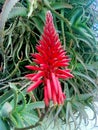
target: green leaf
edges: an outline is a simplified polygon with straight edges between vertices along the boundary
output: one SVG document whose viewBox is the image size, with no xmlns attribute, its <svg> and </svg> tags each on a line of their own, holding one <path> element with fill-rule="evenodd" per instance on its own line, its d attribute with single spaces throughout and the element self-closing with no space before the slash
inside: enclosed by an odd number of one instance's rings
<svg viewBox="0 0 98 130">
<path fill-rule="evenodd" d="M 13 109 L 11 105 L 9 105 L 11 104 L 7 102 L 2 106 L 1 111 L 2 118 L 8 118 L 10 116 L 10 112 L 11 113 Z"/>
<path fill-rule="evenodd" d="M 23 118 L 20 114 L 20 113 L 15 112 L 14 114 L 13 112 L 13 116 L 15 121 L 14 122 L 16 122 L 17 127 L 21 127 L 20 128 L 24 127 L 24 123 Z M 13 121 L 13 117 L 12 120 Z"/>
<path fill-rule="evenodd" d="M 7 101 L 12 97 L 13 93 L 13 92 L 14 91 L 10 90 L 8 91 L 1 96 L 0 97 L 0 103 L 1 105 Z"/>
<path fill-rule="evenodd" d="M 18 92 L 17 88 L 14 83 L 9 83 L 10 87 L 13 91 L 14 96 L 13 105 L 13 112 L 16 108 L 18 99 Z"/>
<path fill-rule="evenodd" d="M 44 24 L 42 20 L 38 17 L 33 17 L 33 22 L 34 20 L 35 25 L 40 32 L 41 34 L 43 31 L 43 26 Z"/>
<path fill-rule="evenodd" d="M 80 102 L 76 101 L 73 101 L 72 104 L 76 109 L 78 111 L 79 111 L 85 122 L 86 124 L 86 120 L 88 119 L 88 116 L 85 110 L 85 105 Z"/>
<path fill-rule="evenodd" d="M 90 97 L 91 99 L 93 95 L 90 93 L 87 93 L 83 94 L 79 94 L 75 96 L 78 102 L 79 101 L 87 101 Z"/>
<path fill-rule="evenodd" d="M 0 0 L 0 4 L 1 2 L 3 4 L 5 0 Z"/>
<path fill-rule="evenodd" d="M 71 16 L 72 16 L 70 20 L 70 22 L 72 26 L 78 24 L 76 23 L 80 21 L 83 14 L 83 9 L 80 5 L 80 7 L 77 7 L 71 11 Z"/>
<path fill-rule="evenodd" d="M 60 9 L 64 8 L 71 9 L 73 8 L 72 5 L 64 2 L 56 2 L 52 4 L 51 3 L 51 7 L 55 9 L 56 11 L 56 9 Z"/>
<path fill-rule="evenodd" d="M 37 116 L 32 113 L 27 112 L 29 113 L 27 113 L 26 111 L 25 113 L 21 115 L 26 124 L 30 125 L 34 124 L 33 125 L 37 122 L 38 122 L 39 119 L 38 116 Z"/>
<path fill-rule="evenodd" d="M 87 1 L 89 0 L 71 0 L 72 5 L 73 4 L 80 5 L 84 6 L 83 5 L 87 4 Z"/>
<path fill-rule="evenodd" d="M 78 27 L 72 27 L 74 31 L 76 34 L 75 34 L 77 38 L 78 39 L 86 43 L 88 47 L 89 46 L 90 47 L 92 51 L 93 51 L 96 47 L 93 40 L 92 36 L 86 32 L 82 29 Z"/>
<path fill-rule="evenodd" d="M 65 114 L 66 118 L 65 116 L 66 121 L 66 125 L 70 124 L 69 123 L 70 111 L 70 102 L 67 102 L 66 111 L 66 116 Z"/>
<path fill-rule="evenodd" d="M 84 74 L 79 72 L 73 71 L 75 72 L 73 72 L 75 76 L 79 76 L 87 80 L 93 84 L 97 89 L 98 87 L 92 78 L 87 75 Z"/>
<path fill-rule="evenodd" d="M 86 67 L 88 71 L 92 72 L 92 74 L 96 76 L 96 69 L 94 65 L 92 67 L 92 64 L 87 65 L 89 64 L 85 64 Z"/>
<path fill-rule="evenodd" d="M 74 41 L 74 46 L 76 43 L 77 47 L 79 47 L 77 37 L 75 37 L 75 35 L 71 33 L 67 32 L 66 33 L 67 38 L 68 37 Z"/>
<path fill-rule="evenodd" d="M 11 11 L 8 16 L 8 19 L 18 16 L 25 16 L 26 18 L 27 14 L 27 9 L 24 7 L 14 7 Z"/>
<path fill-rule="evenodd" d="M 3 28 L 4 29 L 5 24 L 8 18 L 8 16 L 13 7 L 19 0 L 6 0 L 3 6 L 2 11 L 0 15 L 0 32 Z"/>
<path fill-rule="evenodd" d="M 64 21 L 61 20 L 61 28 L 63 41 L 64 49 L 66 46 L 66 42 L 65 39 L 66 41 L 65 36 L 65 32 L 64 25 Z M 61 10 L 61 14 L 64 18 L 64 9 Z"/>
<path fill-rule="evenodd" d="M 45 17 L 46 13 L 48 10 L 48 9 L 43 7 L 41 11 L 38 13 L 37 12 L 37 17 L 39 17 L 43 22 L 44 24 L 45 22 Z"/>
<path fill-rule="evenodd" d="M 83 66 L 85 71 L 86 71 L 87 74 L 87 68 L 86 68 L 85 64 L 82 58 L 79 54 L 76 55 L 76 58 L 81 64 Z M 79 66 L 77 65 L 77 66 Z M 77 68 L 78 68 L 78 67 Z"/>
<path fill-rule="evenodd" d="M 10 128 L 6 121 L 2 119 L 1 118 L 0 116 L 0 130 L 10 130 Z"/>
<path fill-rule="evenodd" d="M 28 111 L 32 109 L 41 108 L 45 108 L 45 105 L 43 101 L 36 101 L 38 102 L 31 103 L 26 105 L 26 108 Z"/>
<path fill-rule="evenodd" d="M 82 23 L 78 23 L 77 27 L 78 27 L 82 30 L 83 28 L 83 32 L 84 31 L 88 34 L 90 35 L 88 36 L 92 38 L 94 43 L 96 44 L 96 39 L 95 38 L 94 31 L 92 30 L 86 25 Z"/>
<path fill-rule="evenodd" d="M 73 88 L 76 94 L 77 92 L 79 95 L 79 89 L 75 82 L 70 80 L 67 80 L 67 81 Z"/>
</svg>

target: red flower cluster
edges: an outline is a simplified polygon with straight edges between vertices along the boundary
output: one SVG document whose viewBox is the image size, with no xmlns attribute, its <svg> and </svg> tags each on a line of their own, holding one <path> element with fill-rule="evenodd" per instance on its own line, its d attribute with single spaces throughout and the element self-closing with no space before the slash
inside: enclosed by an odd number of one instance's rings
<svg viewBox="0 0 98 130">
<path fill-rule="evenodd" d="M 62 91 L 62 88 L 59 79 L 63 79 L 72 78 L 73 76 L 70 72 L 70 70 L 66 67 L 70 64 L 68 63 L 70 60 L 68 56 L 67 56 L 65 51 L 64 51 L 62 46 L 61 45 L 61 41 L 60 43 L 59 37 L 56 31 L 53 23 L 53 19 L 52 15 L 50 11 L 48 11 L 46 15 L 46 21 L 44 29 L 44 31 L 38 45 L 36 46 L 36 50 L 39 52 L 31 55 L 34 59 L 33 61 L 38 65 L 33 66 L 29 65 L 25 67 L 31 70 L 36 71 L 38 72 L 31 74 L 27 74 L 26 77 L 32 81 L 33 81 L 33 85 L 32 83 L 31 86 L 28 87 L 27 92 L 29 92 L 33 90 L 39 86 L 40 84 L 44 84 L 44 99 L 46 106 L 48 106 L 51 99 L 52 101 L 53 99 L 53 103 L 56 104 L 63 104 L 66 97 Z"/>
</svg>

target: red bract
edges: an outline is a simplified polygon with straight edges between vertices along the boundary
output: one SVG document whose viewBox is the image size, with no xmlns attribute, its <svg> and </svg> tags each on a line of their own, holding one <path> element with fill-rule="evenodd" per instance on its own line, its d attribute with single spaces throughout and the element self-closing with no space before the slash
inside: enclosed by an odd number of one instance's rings
<svg viewBox="0 0 98 130">
<path fill-rule="evenodd" d="M 27 74 L 26 77 L 32 81 L 33 81 L 33 85 L 32 83 L 31 86 L 28 87 L 27 92 L 29 92 L 33 90 L 39 86 L 39 85 L 43 84 L 44 86 L 44 99 L 46 106 L 48 106 L 51 99 L 52 101 L 53 99 L 53 103 L 56 104 L 63 104 L 66 97 L 62 91 L 62 88 L 59 79 L 63 79 L 72 78 L 73 76 L 70 72 L 70 70 L 66 68 L 69 64 L 70 59 L 69 58 L 66 54 L 66 53 L 63 48 L 59 39 L 59 37 L 57 33 L 53 23 L 53 19 L 52 15 L 50 11 L 48 11 L 46 15 L 46 21 L 43 33 L 38 45 L 36 47 L 36 51 L 37 49 L 38 53 L 32 54 L 33 59 L 34 57 L 34 62 L 37 64 L 34 66 L 29 65 L 25 67 L 31 70 L 36 71 L 36 73 L 31 74 Z"/>
</svg>

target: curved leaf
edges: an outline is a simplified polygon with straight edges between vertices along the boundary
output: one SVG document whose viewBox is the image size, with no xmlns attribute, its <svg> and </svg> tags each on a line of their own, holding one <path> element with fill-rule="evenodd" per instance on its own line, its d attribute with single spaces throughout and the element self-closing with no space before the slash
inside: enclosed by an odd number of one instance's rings
<svg viewBox="0 0 98 130">
<path fill-rule="evenodd" d="M 88 80 L 89 81 L 98 89 L 98 87 L 92 78 L 82 73 L 78 72 L 74 72 L 76 71 L 72 72 L 75 74 L 73 75 L 79 76 L 83 78 Z"/>
<path fill-rule="evenodd" d="M 73 8 L 72 5 L 64 2 L 58 2 L 51 4 L 51 7 L 55 9 L 56 11 L 56 9 L 60 9 L 64 8 L 71 9 Z"/>
<path fill-rule="evenodd" d="M 8 19 L 18 16 L 27 16 L 27 9 L 24 7 L 14 7 L 11 11 L 8 16 Z"/>
<path fill-rule="evenodd" d="M 10 128 L 7 123 L 7 122 L 1 119 L 1 116 L 0 119 L 0 129 L 3 130 L 10 130 Z"/>
</svg>

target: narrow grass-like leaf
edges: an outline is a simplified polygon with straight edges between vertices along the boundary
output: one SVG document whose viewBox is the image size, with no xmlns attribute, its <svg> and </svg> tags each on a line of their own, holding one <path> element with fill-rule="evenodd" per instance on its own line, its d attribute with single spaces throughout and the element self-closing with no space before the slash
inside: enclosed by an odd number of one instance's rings
<svg viewBox="0 0 98 130">
<path fill-rule="evenodd" d="M 80 7 L 78 7 L 72 10 L 72 12 L 71 16 L 72 16 L 70 20 L 70 22 L 72 26 L 77 24 L 78 21 L 80 21 L 83 14 L 83 9 L 80 5 Z"/>
<path fill-rule="evenodd" d="M 76 56 L 76 58 L 81 64 L 84 68 L 84 69 L 86 72 L 87 74 L 87 69 L 83 60 L 78 53 Z"/>
<path fill-rule="evenodd" d="M 39 108 L 45 108 L 45 105 L 43 101 L 36 101 L 38 102 L 31 103 L 26 105 L 26 108 L 29 110 Z"/>
<path fill-rule="evenodd" d="M 66 121 L 66 125 L 69 125 L 70 111 L 70 102 L 67 102 L 66 111 L 66 119 L 65 117 Z"/>
<path fill-rule="evenodd" d="M 76 85 L 74 81 L 68 80 L 67 81 L 73 88 L 76 94 L 77 92 L 79 94 L 80 93 L 79 90 L 78 86 Z"/>
<path fill-rule="evenodd" d="M 43 22 L 40 18 L 36 17 L 33 17 L 33 22 L 34 20 L 35 25 L 40 32 L 41 34 L 43 31 L 43 27 L 44 23 Z"/>
<path fill-rule="evenodd" d="M 61 24 L 62 34 L 63 41 L 64 49 L 66 47 L 66 43 L 64 42 L 66 42 L 65 35 L 64 25 L 64 21 L 61 20 Z M 64 18 L 64 10 L 63 9 L 61 10 L 61 14 Z"/>
<path fill-rule="evenodd" d="M 24 123 L 22 118 L 23 118 L 19 113 L 15 112 L 13 115 L 13 116 L 17 123 L 17 127 L 21 127 L 20 128 L 24 127 Z"/>
<path fill-rule="evenodd" d="M 83 28 L 87 33 L 91 35 L 96 45 L 96 40 L 94 34 L 94 33 L 89 27 L 82 23 L 78 23 L 78 27 Z"/>
<path fill-rule="evenodd" d="M 77 102 L 78 101 L 87 101 L 90 97 L 91 99 L 93 95 L 90 93 L 84 93 L 86 94 L 82 94 L 76 95 Z"/>
<path fill-rule="evenodd" d="M 74 72 L 74 75 L 79 76 L 83 78 L 88 80 L 90 82 L 96 87 L 94 88 L 98 88 L 98 87 L 92 78 L 82 73 L 78 72 Z"/>
<path fill-rule="evenodd" d="M 51 3 L 51 7 L 55 9 L 55 10 L 58 9 L 67 8 L 68 9 L 72 9 L 72 5 L 64 2 L 57 2 L 52 4 Z"/>
<path fill-rule="evenodd" d="M 73 40 L 74 42 L 74 47 L 76 44 L 78 48 L 79 46 L 78 43 L 79 45 L 77 38 L 76 36 L 75 38 L 75 35 L 71 33 L 67 32 L 66 31 L 66 36 Z"/>
<path fill-rule="evenodd" d="M 5 103 L 6 101 L 10 101 L 9 100 L 12 96 L 13 95 L 13 91 L 11 90 L 8 91 L 1 96 L 0 97 L 0 103 L 1 105 Z"/>
<path fill-rule="evenodd" d="M 85 110 L 85 107 L 82 103 L 75 101 L 74 100 L 73 104 L 78 111 L 79 111 L 85 122 L 85 124 L 88 118 L 88 116 Z"/>
<path fill-rule="evenodd" d="M 82 41 L 83 41 L 93 50 L 95 49 L 93 48 L 97 48 L 96 47 L 93 40 L 90 38 L 93 37 L 82 30 L 78 27 L 73 27 L 74 30 L 77 34 L 77 38 L 81 40 Z"/>
<path fill-rule="evenodd" d="M 23 119 L 29 126 L 33 124 L 33 125 L 37 122 L 38 122 L 39 119 L 38 116 L 35 115 L 31 113 L 26 113 L 28 112 L 24 113 L 24 116 L 22 113 L 21 115 Z"/>
</svg>

